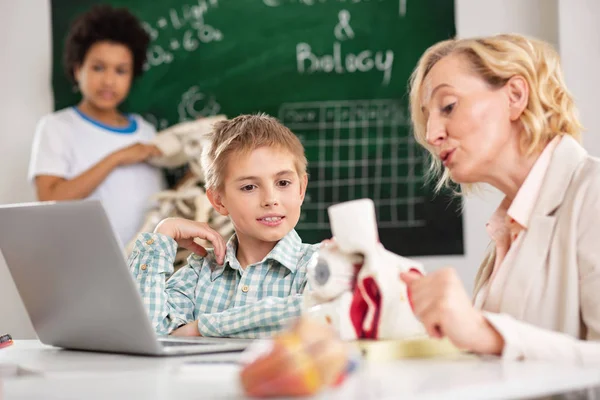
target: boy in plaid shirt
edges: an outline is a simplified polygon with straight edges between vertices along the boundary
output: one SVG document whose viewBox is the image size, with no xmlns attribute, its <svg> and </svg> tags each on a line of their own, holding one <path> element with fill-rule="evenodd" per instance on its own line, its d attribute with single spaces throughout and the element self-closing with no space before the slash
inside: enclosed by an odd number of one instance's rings
<svg viewBox="0 0 600 400">
<path fill-rule="evenodd" d="M 268 336 L 282 329 L 287 321 L 300 315 L 301 295 L 306 285 L 306 266 L 315 260 L 316 245 L 303 244 L 295 229 L 307 186 L 306 159 L 303 146 L 295 135 L 275 119 L 263 114 L 242 116 L 216 124 L 204 147 L 202 163 L 206 179 L 207 197 L 218 212 L 231 218 L 236 232 L 228 242 L 206 224 L 179 218 L 168 218 L 160 222 L 153 233 L 143 233 L 138 237 L 128 262 L 157 333 L 187 336 L 240 337 L 254 338 Z M 186 265 L 173 274 L 173 263 L 178 245 L 193 251 Z M 211 242 L 214 248 L 207 250 L 193 241 L 197 237 Z"/>
</svg>

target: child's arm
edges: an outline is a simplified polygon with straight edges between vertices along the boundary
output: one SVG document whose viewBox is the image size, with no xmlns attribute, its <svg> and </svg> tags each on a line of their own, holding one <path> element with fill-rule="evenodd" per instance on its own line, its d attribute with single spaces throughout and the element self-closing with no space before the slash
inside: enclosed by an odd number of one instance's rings
<svg viewBox="0 0 600 400">
<path fill-rule="evenodd" d="M 139 143 L 137 143 L 117 151 L 109 155 L 92 167 L 73 179 L 65 179 L 64 177 L 52 175 L 37 175 L 35 181 L 38 199 L 41 201 L 53 201 L 83 199 L 91 195 L 94 191 L 106 178 L 115 168 L 126 165 L 140 163 L 150 158 L 161 154 L 156 146 Z"/>
<path fill-rule="evenodd" d="M 195 302 L 193 296 L 198 278 L 197 274 L 192 268 L 184 267 L 172 276 L 177 244 L 172 238 L 163 235 L 148 233 L 141 233 L 135 241 L 134 248 L 129 257 L 128 264 L 139 290 L 155 331 L 159 334 L 164 335 L 186 322 L 194 319 L 193 314 Z M 165 280 L 171 275 L 168 285 Z"/>
<path fill-rule="evenodd" d="M 166 281 L 167 277 L 173 273 L 173 265 L 178 244 L 193 251 L 198 255 L 205 256 L 207 250 L 192 241 L 197 237 L 211 241 L 215 248 L 215 254 L 218 261 L 222 263 L 224 258 L 225 246 L 223 238 L 205 224 L 178 218 L 170 218 L 159 223 L 154 233 L 143 233 L 137 239 L 128 261 L 130 269 L 138 285 L 139 290 L 156 332 L 160 334 L 168 334 L 174 329 L 194 319 L 196 301 L 195 296 L 196 288 L 199 277 L 199 269 L 188 266 L 182 268 Z"/>
<path fill-rule="evenodd" d="M 295 294 L 284 298 L 274 297 L 264 298 L 252 304 L 233 308 L 217 313 L 199 314 L 197 324 L 199 332 L 202 336 L 221 337 L 245 337 L 252 338 L 269 336 L 280 331 L 301 314 L 302 294 Z"/>
<path fill-rule="evenodd" d="M 173 333 L 175 335 L 190 336 L 197 335 L 217 337 L 245 337 L 252 338 L 268 336 L 280 331 L 291 321 L 301 315 L 302 294 L 308 286 L 306 272 L 309 264 L 316 262 L 316 258 L 308 255 L 299 263 L 293 284 L 293 294 L 287 297 L 268 297 L 251 304 L 233 308 L 217 313 L 199 314 L 197 320 L 186 325 Z"/>
</svg>

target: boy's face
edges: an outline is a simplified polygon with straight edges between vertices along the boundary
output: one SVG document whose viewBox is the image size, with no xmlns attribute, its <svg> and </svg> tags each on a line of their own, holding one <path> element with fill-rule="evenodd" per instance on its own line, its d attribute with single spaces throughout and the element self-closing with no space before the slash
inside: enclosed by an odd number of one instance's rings
<svg viewBox="0 0 600 400">
<path fill-rule="evenodd" d="M 270 147 L 261 147 L 244 156 L 236 155 L 231 155 L 228 164 L 227 172 L 222 189 L 216 194 L 218 211 L 222 214 L 230 216 L 239 238 L 241 242 L 275 242 L 281 239 L 295 227 L 299 219 L 301 206 L 304 198 L 307 184 L 307 177 L 298 175 L 295 165 L 293 156 L 289 151 Z"/>
<path fill-rule="evenodd" d="M 75 68 L 75 75 L 80 90 L 85 100 L 101 110 L 113 110 L 126 98 L 130 88 L 133 74 L 133 56 L 129 48 L 121 44 L 101 40 L 90 47 L 81 66 Z"/>
</svg>

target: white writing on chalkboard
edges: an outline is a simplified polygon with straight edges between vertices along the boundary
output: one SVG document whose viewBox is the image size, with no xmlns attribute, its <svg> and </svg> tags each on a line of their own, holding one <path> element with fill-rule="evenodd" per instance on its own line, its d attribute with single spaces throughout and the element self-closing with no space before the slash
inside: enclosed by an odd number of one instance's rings
<svg viewBox="0 0 600 400">
<path fill-rule="evenodd" d="M 317 4 L 336 2 L 341 3 L 366 3 L 379 1 L 380 2 L 387 0 L 263 0 L 264 4 L 270 7 L 277 7 L 282 5 L 286 3 L 296 3 L 305 5 L 310 6 Z M 399 0 L 399 15 L 402 17 L 406 16 L 407 0 Z"/>
<path fill-rule="evenodd" d="M 341 41 L 348 39 L 352 39 L 354 36 L 354 32 L 349 23 L 350 21 L 350 13 L 346 10 L 341 10 L 338 15 L 339 23 L 335 26 L 334 30 L 334 34 L 337 39 Z"/>
<path fill-rule="evenodd" d="M 205 117 L 215 115 L 221 111 L 221 107 L 214 95 L 207 95 L 201 92 L 199 86 L 195 85 L 188 89 L 182 94 L 181 99 L 177 107 L 178 115 L 178 122 L 182 122 L 186 121 L 195 120 L 201 117 Z M 152 113 L 145 113 L 144 118 L 155 127 L 156 131 L 164 130 L 170 126 L 169 120 L 165 118 L 160 118 Z"/>
<path fill-rule="evenodd" d="M 179 122 L 190 120 L 194 120 L 200 117 L 205 117 L 218 114 L 221 108 L 214 95 L 207 95 L 201 92 L 199 86 L 193 86 L 183 93 L 182 98 L 178 106 Z"/>
<path fill-rule="evenodd" d="M 380 51 L 364 50 L 356 54 L 352 53 L 342 54 L 342 47 L 340 42 L 337 41 L 333 43 L 333 49 L 332 54 L 316 55 L 312 50 L 311 46 L 307 43 L 299 43 L 296 47 L 296 52 L 297 70 L 300 74 L 321 72 L 326 73 L 335 73 L 340 74 L 345 73 L 368 72 L 374 69 L 383 73 L 382 85 L 386 86 L 390 84 L 394 58 L 394 54 L 392 50 Z M 341 10 L 338 15 L 339 21 L 334 30 L 334 35 L 339 41 L 354 38 L 354 33 L 349 23 L 350 19 L 350 13 L 346 10 Z"/>
<path fill-rule="evenodd" d="M 383 72 L 383 76 L 382 85 L 386 86 L 390 83 L 394 57 L 394 54 L 392 50 L 374 52 L 370 50 L 365 50 L 357 54 L 349 53 L 342 56 L 341 44 L 338 42 L 334 42 L 333 47 L 333 53 L 319 56 L 313 53 L 310 45 L 306 43 L 298 43 L 296 51 L 298 73 L 307 73 L 322 72 L 329 73 L 334 72 L 340 74 L 347 72 L 349 73 L 360 72 L 368 72 L 374 69 Z"/>
<path fill-rule="evenodd" d="M 145 113 L 144 117 L 148 122 L 154 126 L 157 131 L 160 131 L 165 129 L 169 127 L 169 123 L 167 119 L 163 118 L 159 118 L 154 115 L 155 114 L 149 113 Z"/>
<path fill-rule="evenodd" d="M 218 0 L 199 0 L 193 5 L 183 5 L 180 9 L 170 8 L 165 16 L 158 17 L 154 24 L 143 20 L 142 25 L 149 34 L 152 42 L 147 51 L 147 64 L 143 67 L 147 70 L 153 67 L 172 63 L 178 51 L 194 52 L 202 43 L 218 42 L 223 40 L 222 32 L 205 22 L 205 15 L 210 9 L 218 6 Z M 165 45 L 156 43 L 163 31 L 167 35 L 172 34 L 173 30 L 178 36 L 170 37 Z"/>
</svg>

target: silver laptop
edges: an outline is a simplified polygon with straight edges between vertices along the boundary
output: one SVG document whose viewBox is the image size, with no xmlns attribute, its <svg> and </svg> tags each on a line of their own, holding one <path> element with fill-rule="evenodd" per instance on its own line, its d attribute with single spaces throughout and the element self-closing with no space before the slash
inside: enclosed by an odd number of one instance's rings
<svg viewBox="0 0 600 400">
<path fill-rule="evenodd" d="M 101 203 L 95 200 L 33 203 L 0 206 L 0 247 L 17 288 L 40 340 L 45 344 L 72 349 L 163 356 L 170 355 L 213 353 L 241 351 L 250 344 L 251 340 L 223 338 L 191 338 L 157 337 L 125 260 L 125 255 Z"/>
</svg>

